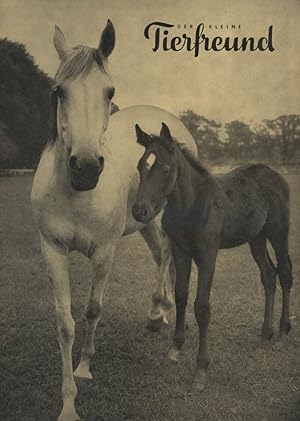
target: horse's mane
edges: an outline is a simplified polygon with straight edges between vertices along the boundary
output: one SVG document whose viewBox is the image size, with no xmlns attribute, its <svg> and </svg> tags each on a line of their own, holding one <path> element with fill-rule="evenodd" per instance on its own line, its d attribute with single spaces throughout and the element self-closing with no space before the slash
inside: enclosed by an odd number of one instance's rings
<svg viewBox="0 0 300 421">
<path fill-rule="evenodd" d="M 106 65 L 106 61 L 102 59 L 101 55 L 97 49 L 91 48 L 86 46 L 78 45 L 67 52 L 66 56 L 62 60 L 54 79 L 54 88 L 59 85 L 67 83 L 78 78 L 83 78 L 88 75 L 94 63 L 96 63 L 100 70 L 107 73 Z M 51 95 L 52 121 L 52 130 L 51 137 L 46 145 L 52 145 L 56 142 L 57 134 L 56 117 L 57 119 L 57 96 L 53 88 Z"/>
</svg>

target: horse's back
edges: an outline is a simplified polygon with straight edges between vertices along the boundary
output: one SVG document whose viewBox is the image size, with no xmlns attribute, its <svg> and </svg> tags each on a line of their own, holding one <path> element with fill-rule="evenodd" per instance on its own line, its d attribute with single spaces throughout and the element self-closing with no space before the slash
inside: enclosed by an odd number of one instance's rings
<svg viewBox="0 0 300 421">
<path fill-rule="evenodd" d="M 106 136 L 112 150 L 112 153 L 120 154 L 120 148 L 124 147 L 124 153 L 134 153 L 134 150 L 138 151 L 138 156 L 134 158 L 140 158 L 140 153 L 144 148 L 137 144 L 135 129 L 135 125 L 138 124 L 145 131 L 152 134 L 159 135 L 161 128 L 163 122 L 167 124 L 171 131 L 173 137 L 177 138 L 180 142 L 184 144 L 195 153 L 197 152 L 196 144 L 191 134 L 179 118 L 167 111 L 155 106 L 147 105 L 137 105 L 126 108 L 111 116 Z M 130 147 L 131 151 L 128 151 L 128 147 Z"/>
</svg>

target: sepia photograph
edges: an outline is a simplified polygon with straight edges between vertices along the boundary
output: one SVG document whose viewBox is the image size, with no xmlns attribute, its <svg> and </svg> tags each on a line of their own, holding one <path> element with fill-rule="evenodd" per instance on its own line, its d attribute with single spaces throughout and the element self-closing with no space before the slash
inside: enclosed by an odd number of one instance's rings
<svg viewBox="0 0 300 421">
<path fill-rule="evenodd" d="M 0 0 L 0 421 L 300 421 L 300 71 L 300 0 Z"/>
</svg>

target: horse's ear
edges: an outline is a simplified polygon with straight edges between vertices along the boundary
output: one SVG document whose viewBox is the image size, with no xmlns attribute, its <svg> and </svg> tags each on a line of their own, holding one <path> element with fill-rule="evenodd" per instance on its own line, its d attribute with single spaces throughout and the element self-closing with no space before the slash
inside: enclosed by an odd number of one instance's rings
<svg viewBox="0 0 300 421">
<path fill-rule="evenodd" d="M 99 42 L 98 50 L 102 56 L 106 58 L 110 57 L 109 56 L 112 52 L 115 46 L 116 35 L 115 32 L 114 26 L 110 20 L 108 19 L 106 26 L 103 31 L 101 35 L 100 44 Z"/>
<path fill-rule="evenodd" d="M 66 40 L 64 35 L 61 29 L 56 25 L 55 26 L 55 30 L 53 39 L 54 45 L 56 49 L 60 59 L 61 60 L 64 58 L 68 50 L 68 48 Z"/>
<path fill-rule="evenodd" d="M 146 148 L 152 143 L 152 140 L 150 135 L 149 135 L 140 128 L 138 124 L 136 124 L 135 127 L 137 138 L 137 142 Z"/>
<path fill-rule="evenodd" d="M 169 129 L 167 125 L 163 122 L 162 121 L 162 125 L 160 133 L 160 138 L 163 140 L 164 144 L 170 152 L 173 152 L 175 149 L 175 143 L 173 139 Z"/>
</svg>

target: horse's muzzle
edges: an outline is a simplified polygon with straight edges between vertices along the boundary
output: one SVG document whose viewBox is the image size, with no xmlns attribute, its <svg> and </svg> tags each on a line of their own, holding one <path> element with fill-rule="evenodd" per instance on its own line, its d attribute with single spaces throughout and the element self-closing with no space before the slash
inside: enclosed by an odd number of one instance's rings
<svg viewBox="0 0 300 421">
<path fill-rule="evenodd" d="M 102 172 L 104 168 L 104 160 L 103 156 L 98 159 L 80 159 L 74 156 L 70 156 L 71 180 L 71 184 L 74 190 L 81 191 L 86 191 L 94 189 L 97 185 L 99 177 Z"/>
</svg>

